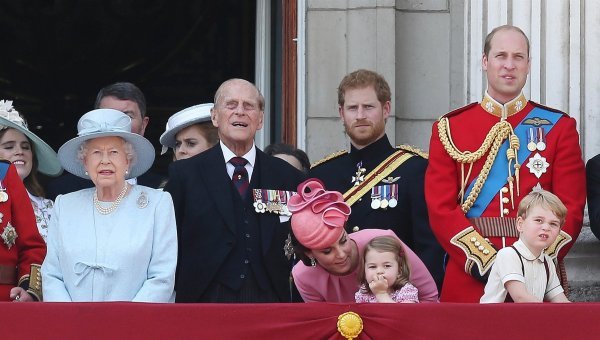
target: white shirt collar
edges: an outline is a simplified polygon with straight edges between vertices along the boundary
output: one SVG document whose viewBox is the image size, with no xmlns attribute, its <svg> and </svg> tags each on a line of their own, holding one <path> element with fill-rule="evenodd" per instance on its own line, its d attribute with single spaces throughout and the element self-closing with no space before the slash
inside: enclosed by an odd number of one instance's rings
<svg viewBox="0 0 600 340">
<path fill-rule="evenodd" d="M 256 148 L 254 142 L 251 148 L 245 155 L 241 156 L 249 162 L 245 166 L 248 173 L 248 178 L 250 179 L 252 178 L 253 170 L 255 164 L 256 158 Z M 232 158 L 236 156 L 228 147 L 224 145 L 222 141 L 220 141 L 220 146 L 223 153 L 224 158 L 226 165 L 227 172 L 230 178 L 232 178 L 234 170 L 234 166 L 229 162 Z"/>
<path fill-rule="evenodd" d="M 250 150 L 245 154 L 242 157 L 246 159 L 252 168 L 254 166 L 256 158 L 256 150 L 254 142 Z M 222 150 L 224 157 L 226 163 L 228 163 L 230 159 L 237 156 L 221 141 L 220 142 L 221 150 Z"/>
<path fill-rule="evenodd" d="M 524 242 L 520 239 L 519 238 L 513 245 L 526 260 L 532 261 L 537 259 L 541 262 L 544 262 L 544 252 L 542 251 L 540 255 L 536 257 L 529 249 Z"/>
</svg>

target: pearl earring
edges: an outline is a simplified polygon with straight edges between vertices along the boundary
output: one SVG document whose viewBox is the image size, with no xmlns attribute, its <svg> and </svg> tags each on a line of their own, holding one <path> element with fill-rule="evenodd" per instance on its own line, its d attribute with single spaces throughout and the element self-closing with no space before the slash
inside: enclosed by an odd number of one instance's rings
<svg viewBox="0 0 600 340">
<path fill-rule="evenodd" d="M 86 170 L 84 174 L 86 175 L 84 176 L 89 176 L 88 172 Z"/>
<path fill-rule="evenodd" d="M 126 168 L 125 173 L 126 175 L 130 173 L 129 172 Z"/>
<path fill-rule="evenodd" d="M 310 261 L 311 267 L 316 267 L 316 262 L 314 258 L 310 258 Z"/>
</svg>

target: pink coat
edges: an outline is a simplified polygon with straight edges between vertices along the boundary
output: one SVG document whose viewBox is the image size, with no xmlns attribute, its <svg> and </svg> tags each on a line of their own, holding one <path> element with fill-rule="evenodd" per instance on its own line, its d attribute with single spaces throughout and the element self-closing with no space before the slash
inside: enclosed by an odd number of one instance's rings
<svg viewBox="0 0 600 340">
<path fill-rule="evenodd" d="M 294 281 L 302 297 L 305 302 L 326 302 L 349 303 L 355 302 L 355 294 L 360 286 L 357 276 L 357 270 L 344 276 L 337 276 L 329 273 L 320 266 L 312 267 L 307 266 L 300 262 L 294 266 L 292 272 Z M 400 240 L 403 247 L 405 249 L 411 272 L 409 281 L 419 290 L 419 302 L 438 302 L 438 292 L 434 281 L 431 275 L 423 263 L 415 253 Z M 349 238 L 357 244 L 360 258 L 359 261 L 363 261 L 362 256 L 366 244 L 372 239 L 379 236 L 392 236 L 397 238 L 393 231 L 389 230 L 371 229 L 366 229 L 349 234 Z"/>
</svg>

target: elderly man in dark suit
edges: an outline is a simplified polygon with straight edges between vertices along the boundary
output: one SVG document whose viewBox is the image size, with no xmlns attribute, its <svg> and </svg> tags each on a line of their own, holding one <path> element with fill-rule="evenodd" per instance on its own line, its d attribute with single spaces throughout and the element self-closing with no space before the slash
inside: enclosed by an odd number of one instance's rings
<svg viewBox="0 0 600 340">
<path fill-rule="evenodd" d="M 179 244 L 179 254 L 176 278 L 176 302 L 288 302 L 299 299 L 290 280 L 291 264 L 290 224 L 286 203 L 291 193 L 303 179 L 303 174 L 284 161 L 265 154 L 254 145 L 255 132 L 262 128 L 264 99 L 257 88 L 246 80 L 232 78 L 221 85 L 215 95 L 215 105 L 211 112 L 212 123 L 218 128 L 220 143 L 205 152 L 191 158 L 172 163 L 169 170 L 170 178 L 165 190 L 172 194 L 176 214 Z"/>
</svg>

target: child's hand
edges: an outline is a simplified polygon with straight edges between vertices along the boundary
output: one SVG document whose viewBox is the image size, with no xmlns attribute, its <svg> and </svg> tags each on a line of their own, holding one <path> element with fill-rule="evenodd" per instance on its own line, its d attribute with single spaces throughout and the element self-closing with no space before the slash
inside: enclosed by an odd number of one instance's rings
<svg viewBox="0 0 600 340">
<path fill-rule="evenodd" d="M 369 287 L 371 291 L 372 291 L 374 295 L 383 294 L 387 294 L 388 292 L 388 283 L 387 281 L 383 275 L 376 275 L 373 279 L 369 284 Z"/>
</svg>

